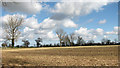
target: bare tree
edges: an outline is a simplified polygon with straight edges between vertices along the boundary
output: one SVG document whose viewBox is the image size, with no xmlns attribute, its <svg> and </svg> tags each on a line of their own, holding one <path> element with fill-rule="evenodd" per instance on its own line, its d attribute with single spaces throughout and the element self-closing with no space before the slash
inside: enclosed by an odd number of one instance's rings
<svg viewBox="0 0 120 68">
<path fill-rule="evenodd" d="M 42 42 L 42 38 L 38 38 L 35 40 L 37 44 L 37 48 L 38 46 L 39 48 L 40 42 Z"/>
<path fill-rule="evenodd" d="M 78 45 L 82 45 L 86 43 L 85 42 L 82 37 L 78 36 L 77 43 Z"/>
<path fill-rule="evenodd" d="M 27 40 L 22 40 L 23 43 L 24 41 L 24 46 L 27 47 L 28 47 L 29 44 L 30 46 L 30 42 Z"/>
<path fill-rule="evenodd" d="M 73 45 L 75 40 L 77 39 L 77 38 L 74 33 L 71 33 L 70 35 L 70 39 L 71 45 Z"/>
<path fill-rule="evenodd" d="M 14 46 L 14 42 L 17 41 L 18 38 L 20 34 L 20 31 L 19 31 L 23 22 L 24 22 L 24 18 L 23 18 L 19 16 L 15 16 L 17 15 L 13 16 L 9 16 L 7 20 L 8 21 L 3 23 L 3 28 L 5 32 L 5 39 L 10 40 L 11 40 L 12 46 L 13 48 Z"/>
<path fill-rule="evenodd" d="M 70 43 L 70 39 L 68 35 L 66 35 L 64 36 L 62 42 L 63 40 L 64 45 L 69 45 L 70 47 L 71 41 Z"/>
<path fill-rule="evenodd" d="M 63 29 L 58 29 L 57 28 L 56 33 L 58 36 L 60 42 L 60 46 L 62 46 L 62 42 L 64 37 L 65 37 L 66 32 L 63 31 Z"/>
</svg>

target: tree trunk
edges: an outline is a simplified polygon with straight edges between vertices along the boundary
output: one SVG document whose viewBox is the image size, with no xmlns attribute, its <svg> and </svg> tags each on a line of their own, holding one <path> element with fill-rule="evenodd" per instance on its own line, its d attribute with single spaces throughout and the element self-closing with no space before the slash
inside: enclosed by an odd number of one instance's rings
<svg viewBox="0 0 120 68">
<path fill-rule="evenodd" d="M 61 43 L 61 39 L 60 42 L 60 48 L 62 46 Z"/>
<path fill-rule="evenodd" d="M 37 43 L 37 47 L 39 47 L 39 43 Z"/>
<path fill-rule="evenodd" d="M 14 39 L 12 39 L 12 49 L 14 46 Z"/>
</svg>

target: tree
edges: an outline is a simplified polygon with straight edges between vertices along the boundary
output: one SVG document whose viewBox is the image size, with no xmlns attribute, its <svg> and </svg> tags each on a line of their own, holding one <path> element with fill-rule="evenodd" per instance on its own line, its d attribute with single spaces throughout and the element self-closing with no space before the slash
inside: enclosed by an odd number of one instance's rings
<svg viewBox="0 0 120 68">
<path fill-rule="evenodd" d="M 2 47 L 7 47 L 7 42 L 5 40 L 3 44 L 2 42 Z"/>
<path fill-rule="evenodd" d="M 103 38 L 101 41 L 102 44 L 106 44 L 106 38 Z"/>
<path fill-rule="evenodd" d="M 110 44 L 111 42 L 111 40 L 107 39 L 106 42 L 106 44 Z"/>
<path fill-rule="evenodd" d="M 22 17 L 18 16 L 14 15 L 16 16 L 9 16 L 7 20 L 8 21 L 3 23 L 3 28 L 5 32 L 5 39 L 10 40 L 11 40 L 12 45 L 12 49 L 14 46 L 15 40 L 16 42 L 20 34 L 20 31 L 19 31 L 23 22 L 24 22 L 24 19 Z"/>
<path fill-rule="evenodd" d="M 29 47 L 27 46 L 30 45 L 30 42 L 27 40 L 23 40 L 21 41 L 25 43 L 23 44 L 25 47 Z"/>
<path fill-rule="evenodd" d="M 63 44 L 65 45 L 69 45 L 70 47 L 71 44 L 70 39 L 68 35 L 65 35 L 63 38 Z"/>
<path fill-rule="evenodd" d="M 107 39 L 108 38 L 104 38 L 101 40 L 102 44 L 110 44 L 111 40 Z"/>
<path fill-rule="evenodd" d="M 60 42 L 60 46 L 62 46 L 62 42 L 64 37 L 65 37 L 66 32 L 63 31 L 63 29 L 58 29 L 57 28 L 56 33 L 58 37 Z"/>
<path fill-rule="evenodd" d="M 76 40 L 77 39 L 74 33 L 71 33 L 70 36 L 70 41 L 72 46 L 74 44 L 74 40 Z"/>
<path fill-rule="evenodd" d="M 38 38 L 35 40 L 37 44 L 37 48 L 38 46 L 39 48 L 40 42 L 42 42 L 42 38 Z"/>
<path fill-rule="evenodd" d="M 94 42 L 94 40 L 90 40 L 89 39 L 88 44 L 93 44 Z"/>
<path fill-rule="evenodd" d="M 78 45 L 82 45 L 86 43 L 85 42 L 82 37 L 78 36 L 77 43 Z"/>
</svg>

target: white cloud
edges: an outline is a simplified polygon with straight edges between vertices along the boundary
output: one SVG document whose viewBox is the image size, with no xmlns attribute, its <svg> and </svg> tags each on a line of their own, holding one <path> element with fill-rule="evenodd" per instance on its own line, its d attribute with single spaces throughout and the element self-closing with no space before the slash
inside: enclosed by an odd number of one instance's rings
<svg viewBox="0 0 120 68">
<path fill-rule="evenodd" d="M 76 25 L 72 20 L 68 19 L 66 19 L 63 24 L 65 28 L 66 27 L 72 27 L 76 28 L 77 27 L 77 23 Z"/>
<path fill-rule="evenodd" d="M 55 20 L 48 18 L 44 19 L 43 22 L 39 23 L 38 22 L 36 18 L 33 17 L 27 18 L 24 24 L 25 24 L 24 33 L 22 34 L 24 38 L 30 39 L 39 37 L 39 36 L 43 38 L 44 39 L 49 40 L 47 39 L 54 40 L 58 40 L 58 39 L 57 35 L 52 32 L 57 28 L 61 26 L 63 26 L 67 28 L 72 27 L 76 28 L 77 27 L 77 23 L 76 25 L 72 20 L 68 19 L 60 20 L 62 21 L 56 20 Z"/>
<path fill-rule="evenodd" d="M 108 4 L 107 0 L 106 2 L 64 2 L 58 3 L 55 5 L 55 9 L 52 10 L 53 14 L 54 13 L 60 14 L 59 13 L 64 15 L 71 16 L 79 16 L 86 15 L 92 12 L 92 11 L 96 11 L 99 12 L 97 11 L 104 9 L 102 7 Z M 84 1 L 85 0 L 83 0 L 83 1 Z"/>
<path fill-rule="evenodd" d="M 52 32 L 54 31 L 50 31 L 50 33 L 49 31 L 47 35 L 48 37 L 48 38 L 56 40 L 57 39 L 58 39 L 57 35 Z"/>
<path fill-rule="evenodd" d="M 114 31 L 107 31 L 106 34 L 109 35 L 117 35 L 118 33 L 118 28 L 120 27 L 116 26 L 115 26 L 113 30 Z"/>
<path fill-rule="evenodd" d="M 108 35 L 118 34 L 116 32 L 112 31 L 108 32 L 105 33 Z"/>
<path fill-rule="evenodd" d="M 40 23 L 40 27 L 42 27 L 44 29 L 51 29 L 55 28 L 55 27 L 57 23 L 58 22 L 49 18 L 45 19 L 44 18 L 43 22 Z"/>
<path fill-rule="evenodd" d="M 32 1 L 34 0 L 30 1 L 32 0 L 27 0 L 27 2 L 18 2 L 15 0 L 14 1 L 10 0 L 13 2 L 6 2 L 2 3 L 4 4 L 3 8 L 8 11 L 11 12 L 21 12 L 33 14 L 40 12 L 41 8 L 42 10 L 42 5 L 38 2 L 37 1 L 37 0 Z"/>
<path fill-rule="evenodd" d="M 41 23 L 40 24 L 42 28 L 51 29 L 55 29 L 57 27 L 63 26 L 69 28 L 71 27 L 76 28 L 77 27 L 77 23 L 76 25 L 71 19 L 57 20 L 56 20 L 48 18 L 47 19 L 43 19 L 45 20 Z"/>
<path fill-rule="evenodd" d="M 3 23 L 8 21 L 6 20 L 8 20 L 10 16 L 15 16 L 23 18 L 26 18 L 28 16 L 21 14 L 16 14 L 10 15 L 8 14 L 2 17 L 1 18 L 1 22 Z"/>
<path fill-rule="evenodd" d="M 22 30 L 24 31 L 22 34 L 21 39 L 34 39 L 40 37 L 45 40 L 50 40 L 48 39 L 53 40 L 57 39 L 56 35 L 53 33 L 53 31 L 57 26 L 56 25 L 60 23 L 57 23 L 57 21 L 47 18 L 42 21 L 44 22 L 38 23 L 38 20 L 34 17 L 29 17 L 31 18 L 27 18 L 24 24 L 25 26 L 26 27 Z"/>
<path fill-rule="evenodd" d="M 24 25 L 27 27 L 34 29 L 38 29 L 40 26 L 40 24 L 39 24 L 37 19 L 34 17 L 29 17 L 31 18 L 27 18 L 25 21 Z"/>
<path fill-rule="evenodd" d="M 87 40 L 96 39 L 98 36 L 102 36 L 104 34 L 104 30 L 99 28 L 95 29 L 97 30 L 93 29 L 89 29 L 89 30 L 86 28 L 81 27 L 79 30 L 75 30 L 75 34 L 82 36 L 85 40 Z"/>
<path fill-rule="evenodd" d="M 104 38 L 110 38 L 106 35 L 104 35 Z"/>
<path fill-rule="evenodd" d="M 120 29 L 120 27 L 116 26 L 115 26 L 113 31 L 118 32 L 118 29 Z"/>
<path fill-rule="evenodd" d="M 26 33 L 27 32 L 28 32 L 35 30 L 28 27 L 25 27 L 23 31 Z"/>
<path fill-rule="evenodd" d="M 69 1 L 65 0 L 67 1 L 62 0 L 62 2 L 60 2 L 56 3 L 53 9 L 51 9 L 51 11 L 53 14 L 54 15 L 50 18 L 57 20 L 61 20 L 67 18 L 74 18 L 76 16 L 82 16 L 87 15 L 93 12 L 94 11 L 99 12 L 100 10 L 104 10 L 103 6 L 109 5 L 108 4 L 113 2 L 117 2 L 119 0 L 96 0 L 98 1 L 94 0 L 89 1 L 91 0 L 75 0 L 77 1 L 73 0 L 67 0 Z"/>
<path fill-rule="evenodd" d="M 103 29 L 99 28 L 97 28 L 96 31 L 97 35 L 103 35 L 104 31 Z"/>
<path fill-rule="evenodd" d="M 106 19 L 102 20 L 101 20 L 97 23 L 101 24 L 105 24 L 106 23 Z"/>
</svg>

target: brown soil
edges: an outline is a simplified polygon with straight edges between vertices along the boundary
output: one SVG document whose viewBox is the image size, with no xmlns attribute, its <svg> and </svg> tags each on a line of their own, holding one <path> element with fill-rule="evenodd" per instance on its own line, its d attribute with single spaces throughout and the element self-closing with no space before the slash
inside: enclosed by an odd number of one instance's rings
<svg viewBox="0 0 120 68">
<path fill-rule="evenodd" d="M 112 45 L 110 46 L 86 46 L 70 47 L 55 47 L 51 48 L 53 47 L 36 48 L 24 48 L 8 49 L 3 49 L 2 52 L 2 64 L 6 66 L 118 66 L 118 45 Z"/>
</svg>

